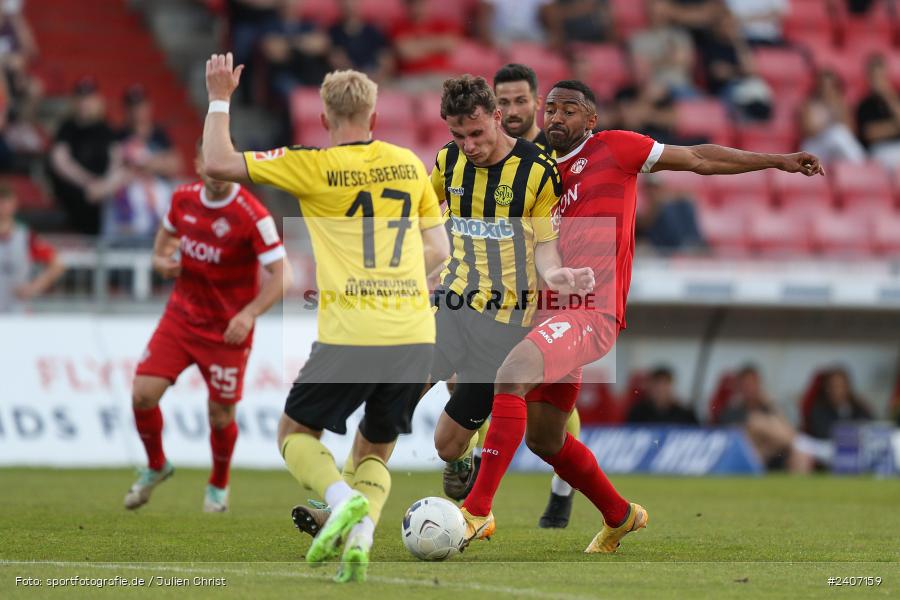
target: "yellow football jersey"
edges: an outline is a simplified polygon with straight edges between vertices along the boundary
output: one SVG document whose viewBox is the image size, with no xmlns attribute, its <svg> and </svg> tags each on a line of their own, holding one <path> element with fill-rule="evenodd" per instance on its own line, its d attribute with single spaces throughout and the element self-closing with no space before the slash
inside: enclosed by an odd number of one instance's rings
<svg viewBox="0 0 900 600">
<path fill-rule="evenodd" d="M 559 236 L 552 223 L 552 213 L 561 193 L 561 180 L 555 163 L 533 143 L 519 138 L 510 154 L 498 163 L 489 167 L 475 167 L 452 141 L 438 152 L 431 176 L 434 188 L 440 200 L 446 202 L 451 238 L 451 257 L 441 275 L 442 285 L 470 300 L 473 309 L 499 322 L 522 327 L 530 326 L 537 307 L 536 297 L 539 281 L 534 262 L 534 248 L 537 243 L 552 241 Z"/>
<path fill-rule="evenodd" d="M 297 147 L 244 153 L 250 179 L 256 183 L 273 185 L 297 197 L 301 211 L 309 230 L 316 262 L 316 279 L 319 292 L 318 339 L 322 343 L 361 346 L 376 346 L 435 343 L 435 327 L 426 280 L 421 230 L 443 224 L 439 203 L 423 164 L 410 150 L 380 141 L 338 145 L 324 149 Z"/>
</svg>

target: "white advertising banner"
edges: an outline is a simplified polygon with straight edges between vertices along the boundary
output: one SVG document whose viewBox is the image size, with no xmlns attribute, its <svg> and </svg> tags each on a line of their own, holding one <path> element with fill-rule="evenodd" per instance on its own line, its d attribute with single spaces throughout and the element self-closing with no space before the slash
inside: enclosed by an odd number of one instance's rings
<svg viewBox="0 0 900 600">
<path fill-rule="evenodd" d="M 0 465 L 63 466 L 74 467 L 139 465 L 146 459 L 134 427 L 131 406 L 131 385 L 134 369 L 157 323 L 156 316 L 104 316 L 92 315 L 0 317 Z M 289 387 L 284 376 L 285 368 L 295 374 L 308 355 L 316 331 L 314 318 L 272 316 L 259 319 L 245 379 L 244 396 L 236 411 L 240 432 L 234 456 L 235 467 L 279 468 L 283 465 L 276 446 L 276 428 Z M 206 386 L 196 366 L 189 368 L 163 398 L 161 406 L 165 421 L 163 438 L 167 456 L 177 466 L 209 466 L 210 456 Z M 445 385 L 436 386 L 422 401 L 415 414 L 413 434 L 401 437 L 390 463 L 397 468 L 434 469 L 441 465 L 433 447 L 433 430 L 447 397 Z M 343 462 L 353 438 L 326 433 L 322 440 L 332 449 L 339 463 Z M 348 431 L 354 432 L 361 416 L 360 410 L 348 420 Z M 293 340 L 282 350 L 283 324 Z"/>
</svg>

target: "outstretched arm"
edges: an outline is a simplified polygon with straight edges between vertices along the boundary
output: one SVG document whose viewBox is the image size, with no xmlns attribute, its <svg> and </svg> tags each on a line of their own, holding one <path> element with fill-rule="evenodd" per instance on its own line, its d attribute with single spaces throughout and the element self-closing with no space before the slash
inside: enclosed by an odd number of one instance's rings
<svg viewBox="0 0 900 600">
<path fill-rule="evenodd" d="M 804 152 L 788 154 L 773 154 L 749 152 L 733 148 L 711 144 L 690 146 L 682 146 L 666 145 L 660 157 L 651 170 L 653 172 L 668 170 L 693 172 L 703 175 L 736 174 L 772 168 L 792 173 L 802 173 L 809 176 L 826 174 L 819 160 L 815 155 Z"/>
<path fill-rule="evenodd" d="M 232 53 L 225 55 L 215 54 L 206 62 L 206 81 L 211 110 L 207 114 L 204 126 L 202 152 L 207 174 L 216 179 L 246 184 L 251 182 L 244 157 L 233 146 L 230 133 L 230 121 L 227 106 L 234 91 L 237 87 L 243 70 L 243 65 L 234 68 Z M 224 102 L 226 107 L 214 106 L 212 102 Z"/>
</svg>

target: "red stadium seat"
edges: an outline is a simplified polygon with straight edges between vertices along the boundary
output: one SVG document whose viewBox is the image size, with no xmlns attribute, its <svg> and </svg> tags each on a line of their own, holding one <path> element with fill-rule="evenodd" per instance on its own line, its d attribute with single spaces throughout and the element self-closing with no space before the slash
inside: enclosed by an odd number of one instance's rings
<svg viewBox="0 0 900 600">
<path fill-rule="evenodd" d="M 889 206 L 893 205 L 892 189 L 888 172 L 878 163 L 870 162 L 865 164 L 845 163 L 837 163 L 831 168 L 830 177 L 834 187 L 838 202 L 849 210 L 854 210 L 855 206 L 864 205 L 878 205 Z"/>
<path fill-rule="evenodd" d="M 627 39 L 636 31 L 646 28 L 648 24 L 645 3 L 633 0 L 611 0 L 610 4 L 615 30 L 618 35 L 619 39 Z"/>
<path fill-rule="evenodd" d="M 758 75 L 769 83 L 778 98 L 784 93 L 806 95 L 813 83 L 813 76 L 808 62 L 802 53 L 794 49 L 786 48 L 758 48 L 753 53 L 753 62 Z"/>
<path fill-rule="evenodd" d="M 565 58 L 551 51 L 543 44 L 521 42 L 511 44 L 507 49 L 506 55 L 509 62 L 525 64 L 531 67 L 537 75 L 540 92 L 545 95 L 549 90 L 553 83 L 571 77 L 571 72 Z"/>
<path fill-rule="evenodd" d="M 893 212 L 885 212 L 872 220 L 872 241 L 876 252 L 883 255 L 888 255 L 894 257 L 900 256 L 900 214 Z"/>
<path fill-rule="evenodd" d="M 783 21 L 784 32 L 786 39 L 804 46 L 832 46 L 835 38 L 835 25 L 828 2 L 820 0 L 791 0 L 789 10 Z"/>
<path fill-rule="evenodd" d="M 730 372 L 725 372 L 720 377 L 715 390 L 710 398 L 708 412 L 708 419 L 711 424 L 718 425 L 722 413 L 727 409 L 731 398 L 733 396 L 736 379 L 734 374 Z"/>
<path fill-rule="evenodd" d="M 714 203 L 714 197 L 711 190 L 710 178 L 706 177 L 687 171 L 661 171 L 654 174 L 653 177 L 659 179 L 665 186 L 674 191 L 683 192 L 695 199 L 701 206 L 706 206 Z"/>
<path fill-rule="evenodd" d="M 400 146 L 407 148 L 414 148 L 418 147 L 420 143 L 417 132 L 407 126 L 397 127 L 391 127 L 376 124 L 375 130 L 373 134 L 375 138 Z"/>
<path fill-rule="evenodd" d="M 859 101 L 866 91 L 864 68 L 860 57 L 853 52 L 847 52 L 832 48 L 826 49 L 822 48 L 813 55 L 813 61 L 817 70 L 830 70 L 837 74 L 844 85 L 847 102 L 852 105 Z"/>
<path fill-rule="evenodd" d="M 757 171 L 753 172 L 734 175 L 712 177 L 710 180 L 713 193 L 721 206 L 727 209 L 730 196 L 751 193 L 756 193 L 768 195 L 769 191 L 769 181 L 767 171 Z"/>
<path fill-rule="evenodd" d="M 489 83 L 493 82 L 493 77 L 497 70 L 507 62 L 495 49 L 472 41 L 465 40 L 459 43 L 450 57 L 450 68 L 453 73 L 470 73 L 474 75 L 485 77 Z"/>
<path fill-rule="evenodd" d="M 676 107 L 676 129 L 680 135 L 689 137 L 696 136 L 708 138 L 711 142 L 726 145 L 733 145 L 733 132 L 731 122 L 724 106 L 720 101 L 713 99 L 699 99 L 679 102 Z"/>
<path fill-rule="evenodd" d="M 330 25 L 339 20 L 341 15 L 340 7 L 337 0 L 304 0 L 303 2 L 299 2 L 297 7 L 300 14 L 304 19 L 311 20 L 325 26 Z"/>
<path fill-rule="evenodd" d="M 358 9 L 361 16 L 364 20 L 377 26 L 383 31 L 390 32 L 400 21 L 404 19 L 407 13 L 404 0 L 360 0 Z"/>
<path fill-rule="evenodd" d="M 810 429 L 809 422 L 813 406 L 823 384 L 824 376 L 825 372 L 820 370 L 813 373 L 812 377 L 800 401 L 799 412 L 799 420 L 803 431 L 809 433 Z"/>
<path fill-rule="evenodd" d="M 774 208 L 774 204 L 770 195 L 765 187 L 761 188 L 752 188 L 745 190 L 737 190 L 730 192 L 725 196 L 720 199 L 719 205 L 721 209 L 746 214 L 757 211 L 767 211 Z"/>
<path fill-rule="evenodd" d="M 588 84 L 600 99 L 611 99 L 616 91 L 630 82 L 632 75 L 628 64 L 626 55 L 618 46 L 611 44 L 579 44 L 573 48 L 573 55 L 576 61 L 574 67 L 577 77 Z"/>
<path fill-rule="evenodd" d="M 18 199 L 19 207 L 22 212 L 32 212 L 49 211 L 55 209 L 55 202 L 29 177 L 21 175 L 10 175 L 0 178 L 0 179 L 10 186 Z"/>
<path fill-rule="evenodd" d="M 467 3 L 471 6 L 465 6 L 466 2 L 449 2 L 446 0 L 428 0 L 427 10 L 427 14 L 430 18 L 439 19 L 453 24 L 462 30 L 465 29 L 465 25 L 468 18 L 473 7 L 471 2 Z"/>
<path fill-rule="evenodd" d="M 291 97 L 291 110 L 292 118 L 295 123 L 305 124 L 311 122 L 318 123 L 322 112 L 322 106 L 318 88 L 310 87 L 298 87 L 293 90 Z"/>
<path fill-rule="evenodd" d="M 823 208 L 827 208 L 833 204 L 832 193 L 828 178 L 820 176 L 809 177 L 796 173 L 791 173 L 778 170 L 770 172 L 770 181 L 773 194 L 780 205 L 785 206 L 804 199 L 812 199 Z"/>
<path fill-rule="evenodd" d="M 737 140 L 736 145 L 743 150 L 765 153 L 790 153 L 797 150 L 797 137 L 789 130 L 778 131 L 768 126 L 760 127 L 744 127 L 737 130 Z"/>
<path fill-rule="evenodd" d="M 577 405 L 582 424 L 596 425 L 601 424 L 617 424 L 622 422 L 624 418 L 621 405 L 617 401 L 608 383 L 601 383 L 583 382 L 577 401 Z"/>
<path fill-rule="evenodd" d="M 807 254 L 810 250 L 807 221 L 799 215 L 787 212 L 773 211 L 758 211 L 748 215 L 748 234 L 750 247 L 756 252 L 769 255 L 778 255 Z"/>
<path fill-rule="evenodd" d="M 740 211 L 706 206 L 699 211 L 699 222 L 704 238 L 717 254 L 733 256 L 746 254 L 749 248 L 746 227 L 746 216 Z"/>
<path fill-rule="evenodd" d="M 848 48 L 852 48 L 854 44 L 861 40 L 877 40 L 888 52 L 892 44 L 896 20 L 887 0 L 875 0 L 872 6 L 862 15 L 851 14 L 847 9 L 845 2 L 834 2 L 833 6 L 835 10 L 837 33 L 842 44 Z"/>
<path fill-rule="evenodd" d="M 419 94 L 415 99 L 417 106 L 414 114 L 416 115 L 415 124 L 419 131 L 420 138 L 423 143 L 429 143 L 436 138 L 443 139 L 441 145 L 450 139 L 446 122 L 441 118 L 440 113 L 441 94 L 436 92 L 430 92 Z"/>
<path fill-rule="evenodd" d="M 328 131 L 318 124 L 310 124 L 307 126 L 296 128 L 295 126 L 294 136 L 298 144 L 305 146 L 320 148 L 331 146 L 331 143 Z"/>
<path fill-rule="evenodd" d="M 857 257 L 872 254 L 873 248 L 869 224 L 867 219 L 832 210 L 816 212 L 812 215 L 810 225 L 810 241 L 814 250 L 821 254 L 831 256 L 850 256 Z"/>
<path fill-rule="evenodd" d="M 413 129 L 410 125 L 410 116 L 415 114 L 414 97 L 408 93 L 389 89 L 380 89 L 375 109 L 378 116 L 376 126 L 381 126 L 393 129 L 400 128 Z"/>
</svg>

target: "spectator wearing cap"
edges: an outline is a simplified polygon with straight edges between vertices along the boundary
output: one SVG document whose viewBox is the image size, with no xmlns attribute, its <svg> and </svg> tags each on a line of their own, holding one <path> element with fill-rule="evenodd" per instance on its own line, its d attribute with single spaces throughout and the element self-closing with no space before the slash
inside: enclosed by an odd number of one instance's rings
<svg viewBox="0 0 900 600">
<path fill-rule="evenodd" d="M 50 174 L 55 194 L 66 213 L 69 227 L 75 232 L 91 235 L 100 233 L 101 217 L 100 205 L 112 189 L 118 189 L 124 175 L 121 152 L 116 142 L 116 134 L 106 120 L 104 101 L 93 78 L 83 78 L 76 85 L 73 95 L 73 110 L 71 116 L 63 121 L 57 132 L 50 154 Z"/>
<path fill-rule="evenodd" d="M 0 313 L 22 311 L 27 301 L 43 294 L 62 276 L 65 270 L 53 247 L 31 232 L 27 226 L 16 222 L 15 218 L 18 202 L 14 190 L 4 183 L 0 183 Z M 42 264 L 43 270 L 35 276 L 33 268 Z"/>
<path fill-rule="evenodd" d="M 122 99 L 127 113 L 125 127 L 116 134 L 122 157 L 124 174 L 119 188 L 112 195 L 111 201 L 105 204 L 103 232 L 111 241 L 133 243 L 148 241 L 154 234 L 162 217 L 167 209 L 173 186 L 172 179 L 180 172 L 181 164 L 179 155 L 173 148 L 166 131 L 154 121 L 152 105 L 143 87 L 137 84 L 128 89 Z"/>
<path fill-rule="evenodd" d="M 652 370 L 649 375 L 648 380 L 638 399 L 628 412 L 627 423 L 646 423 L 696 425 L 698 422 L 693 410 L 684 406 L 683 402 L 674 393 L 674 376 L 672 370 L 665 366 L 659 366 Z"/>
</svg>

